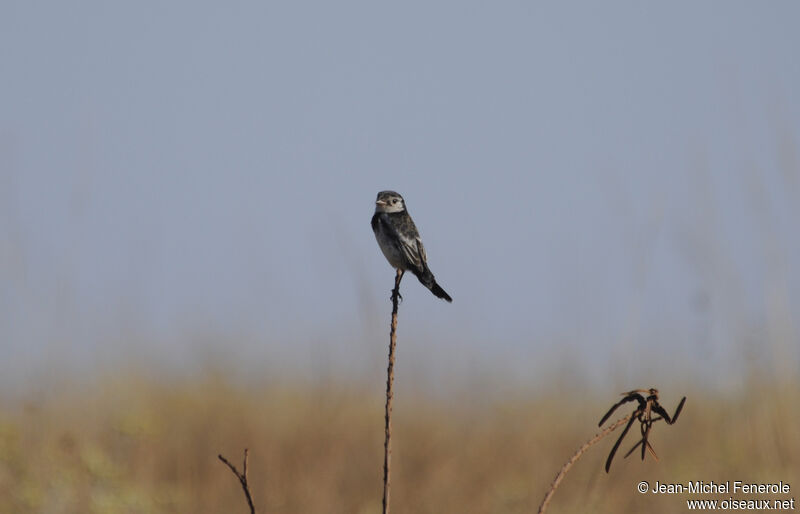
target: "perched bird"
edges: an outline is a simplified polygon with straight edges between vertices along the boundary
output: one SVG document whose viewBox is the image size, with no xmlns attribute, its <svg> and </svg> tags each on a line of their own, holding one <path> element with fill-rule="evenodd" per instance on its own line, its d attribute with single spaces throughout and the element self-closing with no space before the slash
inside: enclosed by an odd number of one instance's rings
<svg viewBox="0 0 800 514">
<path fill-rule="evenodd" d="M 421 239 L 417 229 L 405 206 L 402 196 L 394 191 L 382 191 L 377 194 L 375 213 L 371 221 L 371 225 L 381 250 L 391 266 L 399 270 L 400 276 L 407 270 L 411 271 L 434 295 L 452 303 L 452 299 L 436 282 L 434 276 L 427 264 L 427 256 Z"/>
</svg>

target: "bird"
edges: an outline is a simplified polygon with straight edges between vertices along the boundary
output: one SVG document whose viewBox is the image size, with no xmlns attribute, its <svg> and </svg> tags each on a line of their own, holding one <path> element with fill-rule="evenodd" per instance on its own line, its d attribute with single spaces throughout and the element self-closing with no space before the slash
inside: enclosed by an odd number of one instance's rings
<svg viewBox="0 0 800 514">
<path fill-rule="evenodd" d="M 380 249 L 392 267 L 398 270 L 397 288 L 402 274 L 407 270 L 411 271 L 425 287 L 437 297 L 452 303 L 452 299 L 437 282 L 427 263 L 427 256 L 419 233 L 412 219 L 407 210 L 403 197 L 396 192 L 386 190 L 377 194 L 375 211 L 371 221 L 371 225 Z"/>
</svg>

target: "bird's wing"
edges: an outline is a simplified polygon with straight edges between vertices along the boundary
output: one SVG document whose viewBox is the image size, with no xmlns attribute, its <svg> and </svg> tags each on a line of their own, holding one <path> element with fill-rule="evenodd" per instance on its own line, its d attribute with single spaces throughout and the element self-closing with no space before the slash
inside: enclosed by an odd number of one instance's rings
<svg viewBox="0 0 800 514">
<path fill-rule="evenodd" d="M 398 218 L 399 224 L 398 230 L 403 252 L 406 258 L 419 272 L 423 272 L 427 266 L 427 256 L 419 233 L 412 219 L 407 212 Z"/>
<path fill-rule="evenodd" d="M 393 240 L 397 241 L 398 248 L 404 256 L 410 267 L 421 272 L 426 268 L 427 257 L 421 239 L 413 222 L 407 214 L 403 213 L 404 217 L 391 218 L 386 214 L 382 215 L 381 220 L 382 224 L 391 235 Z"/>
<path fill-rule="evenodd" d="M 397 232 L 397 238 L 400 243 L 400 248 L 407 261 L 416 269 L 422 271 L 426 265 L 426 257 L 424 248 L 421 240 L 418 236 L 411 238 L 399 231 Z"/>
<path fill-rule="evenodd" d="M 427 266 L 427 257 L 425 249 L 422 241 L 420 237 L 418 235 L 416 239 L 417 247 L 417 252 L 419 255 L 421 259 L 423 267 Z"/>
</svg>

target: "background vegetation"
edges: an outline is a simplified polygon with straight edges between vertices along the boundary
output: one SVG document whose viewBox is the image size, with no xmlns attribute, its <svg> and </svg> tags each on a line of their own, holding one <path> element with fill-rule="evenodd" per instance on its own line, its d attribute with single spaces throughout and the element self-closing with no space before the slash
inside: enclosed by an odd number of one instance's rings
<svg viewBox="0 0 800 514">
<path fill-rule="evenodd" d="M 95 513 L 246 512 L 239 484 L 215 456 L 220 452 L 239 464 L 243 447 L 250 447 L 250 479 L 258 508 L 265 513 L 373 513 L 380 509 L 382 446 L 382 397 L 380 384 L 310 383 L 236 383 L 227 373 L 209 372 L 190 379 L 155 379 L 139 372 L 106 377 L 89 384 L 54 383 L 42 394 L 27 393 L 3 399 L 0 421 L 0 512 Z M 480 391 L 463 390 L 450 397 L 437 399 L 407 390 L 398 395 L 395 412 L 393 511 L 421 513 L 518 513 L 534 511 L 557 470 L 575 448 L 596 432 L 596 425 L 617 391 L 593 391 L 555 381 L 550 389 L 492 397 Z M 782 385 L 761 377 L 750 377 L 745 388 L 737 393 L 710 393 L 686 383 L 662 385 L 662 403 L 672 410 L 683 393 L 690 397 L 677 425 L 658 424 L 651 439 L 661 461 L 616 458 L 609 475 L 602 470 L 613 436 L 596 445 L 572 471 L 556 495 L 549 512 L 625 512 L 684 512 L 687 495 L 641 495 L 633 489 L 640 480 L 671 482 L 694 480 L 719 481 L 788 482 L 794 488 L 800 485 L 799 391 L 796 380 Z M 635 442 L 635 435 L 620 448 L 623 453 Z"/>
</svg>

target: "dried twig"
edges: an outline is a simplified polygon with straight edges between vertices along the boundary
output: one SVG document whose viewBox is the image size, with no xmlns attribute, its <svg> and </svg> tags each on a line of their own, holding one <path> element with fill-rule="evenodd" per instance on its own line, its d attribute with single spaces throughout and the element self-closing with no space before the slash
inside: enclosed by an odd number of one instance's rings
<svg viewBox="0 0 800 514">
<path fill-rule="evenodd" d="M 658 390 L 653 387 L 647 390 L 640 389 L 622 393 L 623 399 L 613 405 L 600 421 L 598 426 L 602 425 L 618 407 L 628 402 L 637 401 L 638 407 L 631 415 L 628 423 L 609 454 L 604 468 L 608 474 L 614 456 L 622 441 L 635 421 L 639 421 L 642 438 L 623 457 L 628 457 L 635 449 L 641 445 L 641 459 L 644 460 L 646 451 L 650 452 L 654 459 L 658 462 L 658 458 L 648 439 L 652 427 L 655 422 L 663 419 L 669 425 L 676 423 L 687 397 L 682 398 L 672 418 L 658 402 Z M 648 393 L 647 398 L 640 393 Z M 657 416 L 653 416 L 654 411 Z"/>
<path fill-rule="evenodd" d="M 243 469 L 241 473 L 237 470 L 235 466 L 230 463 L 223 455 L 219 454 L 218 457 L 221 461 L 229 467 L 239 481 L 244 491 L 251 514 L 255 514 L 256 512 L 247 479 L 247 471 L 248 449 L 244 449 Z"/>
<path fill-rule="evenodd" d="M 383 514 L 389 514 L 390 486 L 391 439 L 391 422 L 393 391 L 394 365 L 395 357 L 396 335 L 398 308 L 398 304 L 401 297 L 399 290 L 400 282 L 404 273 L 402 269 L 397 269 L 395 280 L 395 286 L 392 292 L 391 298 L 393 307 L 391 319 L 390 340 L 388 359 L 385 416 L 385 432 L 384 455 L 383 480 L 383 498 L 382 502 L 383 510 Z"/>
<path fill-rule="evenodd" d="M 633 417 L 633 412 L 627 416 L 618 420 L 599 433 L 582 445 L 562 467 L 556 476 L 539 507 L 538 513 L 541 514 L 545 512 L 553 495 L 564 477 L 569 470 L 582 455 L 588 449 L 597 442 Z"/>
<path fill-rule="evenodd" d="M 642 446 L 641 450 L 642 460 L 647 450 L 651 453 L 654 458 L 658 459 L 648 439 L 653 423 L 662 419 L 671 425 L 676 422 L 685 402 L 685 397 L 681 400 L 672 418 L 658 402 L 658 389 L 652 388 L 647 390 L 636 390 L 623 394 L 624 398 L 613 405 L 600 421 L 599 427 L 611 416 L 616 409 L 627 402 L 636 401 L 638 406 L 636 410 L 615 422 L 589 440 L 574 453 L 557 474 L 537 511 L 541 514 L 545 512 L 555 491 L 568 471 L 586 450 L 616 429 L 625 423 L 625 428 L 613 447 L 606 461 L 605 470 L 609 471 L 611 462 L 619 446 L 632 425 L 636 420 L 640 421 L 642 438 L 626 455 L 630 455 L 638 446 Z M 647 398 L 639 393 L 648 393 Z M 653 416 L 654 411 L 657 416 Z"/>
</svg>

